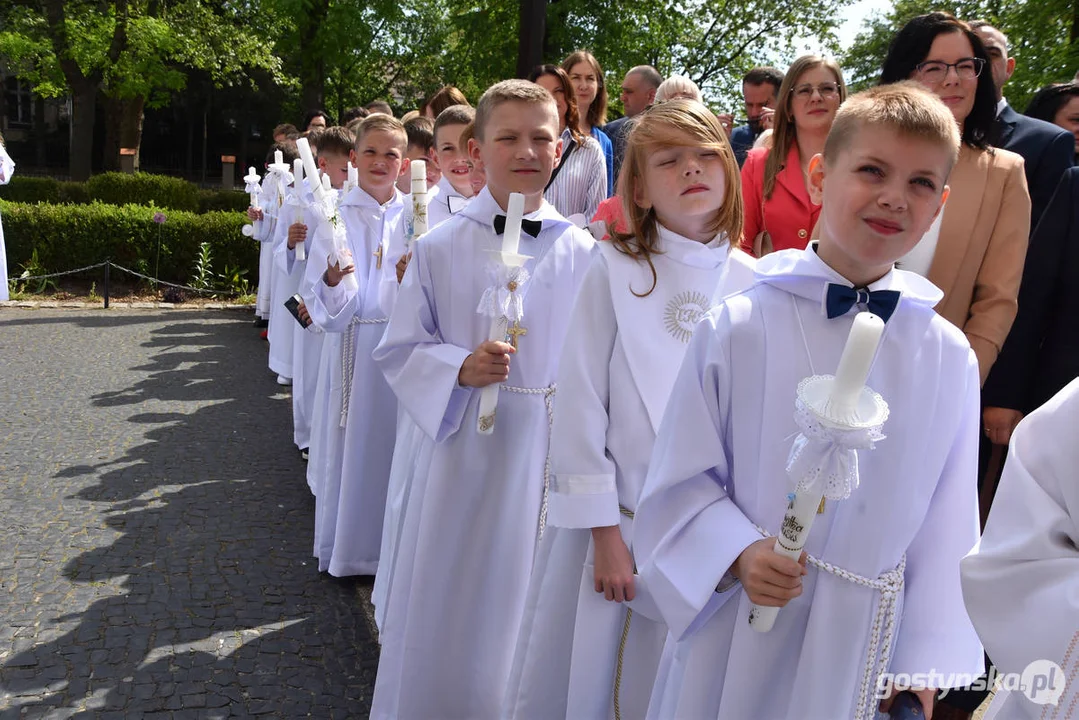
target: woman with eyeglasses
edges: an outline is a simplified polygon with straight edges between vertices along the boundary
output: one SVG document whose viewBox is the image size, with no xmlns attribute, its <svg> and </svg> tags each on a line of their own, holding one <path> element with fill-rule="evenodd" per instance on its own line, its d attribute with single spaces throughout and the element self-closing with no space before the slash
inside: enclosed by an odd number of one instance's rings
<svg viewBox="0 0 1079 720">
<path fill-rule="evenodd" d="M 936 12 L 911 19 L 894 38 L 882 69 L 881 84 L 913 79 L 934 92 L 949 107 L 960 128 L 962 143 L 959 159 L 949 178 L 950 195 L 940 215 L 918 245 L 897 265 L 926 277 L 945 293 L 936 311 L 964 331 L 976 354 L 983 384 L 998 355 L 1016 315 L 1018 293 L 1028 242 L 1031 207 L 1021 156 L 989 145 L 996 112 L 996 96 L 985 47 L 971 27 L 946 13 Z"/>
<path fill-rule="evenodd" d="M 775 250 L 807 247 L 821 208 L 811 202 L 807 187 L 808 168 L 811 158 L 822 151 L 837 110 L 846 97 L 846 89 L 839 66 L 834 61 L 807 54 L 797 59 L 789 68 L 779 89 L 770 146 L 749 150 L 742 171 L 742 184 L 745 213 L 743 249 L 759 257 Z"/>
</svg>

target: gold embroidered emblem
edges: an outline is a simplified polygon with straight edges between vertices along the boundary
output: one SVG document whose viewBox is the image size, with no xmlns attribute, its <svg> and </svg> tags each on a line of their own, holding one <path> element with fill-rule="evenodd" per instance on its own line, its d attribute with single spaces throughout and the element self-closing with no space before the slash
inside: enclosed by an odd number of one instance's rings
<svg viewBox="0 0 1079 720">
<path fill-rule="evenodd" d="M 664 315 L 664 323 L 667 331 L 676 339 L 688 344 L 697 323 L 710 309 L 710 303 L 708 299 L 702 292 L 688 291 L 679 294 L 668 302 Z"/>
</svg>

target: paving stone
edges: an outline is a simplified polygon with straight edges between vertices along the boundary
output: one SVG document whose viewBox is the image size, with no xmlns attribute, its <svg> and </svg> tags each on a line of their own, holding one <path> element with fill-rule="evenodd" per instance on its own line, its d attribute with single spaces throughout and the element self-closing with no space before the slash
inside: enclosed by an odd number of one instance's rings
<svg viewBox="0 0 1079 720">
<path fill-rule="evenodd" d="M 276 717 L 366 717 L 379 655 L 357 593 L 371 588 L 314 572 L 309 555 L 315 507 L 304 480 L 305 466 L 291 445 L 291 405 L 266 368 L 266 346 L 250 323 L 250 312 L 182 307 L 154 310 L 76 307 L 17 309 L 18 303 L 0 303 L 0 357 L 22 357 L 0 373 L 0 397 L 18 398 L 18 411 L 0 418 L 0 700 L 0 718 L 216 718 L 264 715 Z"/>
</svg>

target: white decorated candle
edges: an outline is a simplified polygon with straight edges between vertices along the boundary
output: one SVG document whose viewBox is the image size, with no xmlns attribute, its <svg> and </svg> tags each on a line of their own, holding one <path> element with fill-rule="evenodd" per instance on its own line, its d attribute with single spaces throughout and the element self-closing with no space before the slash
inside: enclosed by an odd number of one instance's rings
<svg viewBox="0 0 1079 720">
<path fill-rule="evenodd" d="M 521 227 L 524 211 L 524 195 L 519 193 L 511 193 L 508 198 L 506 221 L 503 235 L 502 252 L 504 258 L 509 255 L 518 255 Z"/>
<path fill-rule="evenodd" d="M 347 184 L 349 189 L 358 187 L 358 169 L 349 161 L 348 166 Z"/>
<path fill-rule="evenodd" d="M 317 180 L 319 173 L 307 138 L 298 138 L 296 141 L 297 148 L 304 171 L 305 176 L 310 179 L 310 185 L 312 191 L 320 202 L 325 199 L 325 192 L 320 184 Z"/>
<path fill-rule="evenodd" d="M 427 213 L 428 197 L 428 190 L 426 180 L 426 162 L 422 160 L 416 160 L 411 163 L 411 185 L 413 209 L 413 225 L 412 240 L 428 232 L 428 217 Z"/>
<path fill-rule="evenodd" d="M 274 150 L 274 161 L 277 166 L 283 164 L 283 154 L 281 150 Z"/>
<path fill-rule="evenodd" d="M 864 387 L 886 324 L 880 317 L 868 312 L 862 312 L 856 315 L 839 363 L 827 408 L 828 414 L 838 422 L 847 422 L 854 418 L 859 398 Z"/>
</svg>

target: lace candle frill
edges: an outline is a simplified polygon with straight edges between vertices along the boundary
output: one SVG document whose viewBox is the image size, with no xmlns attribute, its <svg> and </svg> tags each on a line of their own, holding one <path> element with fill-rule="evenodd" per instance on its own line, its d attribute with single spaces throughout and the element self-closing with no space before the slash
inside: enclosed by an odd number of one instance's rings
<svg viewBox="0 0 1079 720">
<path fill-rule="evenodd" d="M 812 493 L 821 492 L 828 500 L 844 500 L 859 486 L 859 475 L 857 451 L 874 449 L 876 443 L 884 438 L 882 427 L 888 415 L 887 406 L 879 395 L 867 390 L 878 409 L 873 424 L 857 427 L 844 426 L 831 422 L 806 403 L 802 391 L 805 385 L 816 378 L 809 378 L 801 384 L 796 402 L 795 421 L 801 430 L 793 443 L 786 469 L 798 492 Z"/>
<path fill-rule="evenodd" d="M 523 318 L 523 303 L 522 290 L 529 277 L 528 271 L 522 267 L 512 267 L 500 264 L 494 264 L 487 269 L 495 284 L 485 290 L 477 307 L 477 313 L 492 318 L 506 318 L 507 323 L 520 322 Z"/>
</svg>

